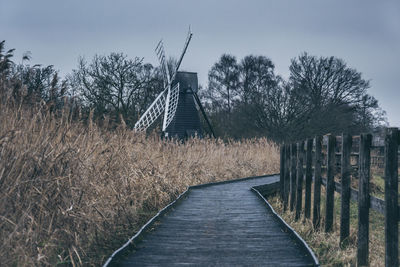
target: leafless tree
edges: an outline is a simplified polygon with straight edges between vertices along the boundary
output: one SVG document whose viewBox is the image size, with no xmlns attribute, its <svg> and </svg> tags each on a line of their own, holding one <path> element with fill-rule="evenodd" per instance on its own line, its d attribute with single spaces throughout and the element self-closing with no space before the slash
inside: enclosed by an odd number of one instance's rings
<svg viewBox="0 0 400 267">
<path fill-rule="evenodd" d="M 353 132 L 366 131 L 371 129 L 372 125 L 371 121 L 368 123 L 358 120 L 362 117 L 368 116 L 378 108 L 377 101 L 372 96 L 368 95 L 367 90 L 370 86 L 368 81 L 363 79 L 361 73 L 352 68 L 348 67 L 343 60 L 333 57 L 321 57 L 311 56 L 306 53 L 304 53 L 291 61 L 289 82 L 293 89 L 292 93 L 292 97 L 299 103 L 302 108 L 297 111 L 297 120 L 301 122 L 306 131 L 302 131 L 307 135 L 341 132 Z M 360 112 L 365 112 L 361 117 Z"/>
<path fill-rule="evenodd" d="M 145 110 L 160 90 L 162 90 L 162 82 L 158 73 L 158 69 L 154 68 L 151 64 L 144 64 L 141 58 L 128 59 L 127 56 L 121 53 L 112 53 L 107 56 L 103 56 L 95 55 L 91 63 L 87 63 L 83 57 L 79 61 L 78 69 L 74 71 L 71 80 L 74 86 L 78 87 L 85 104 L 88 108 L 94 109 L 96 115 L 100 117 L 104 115 L 112 116 L 117 122 L 121 115 L 127 124 L 132 125 Z"/>
<path fill-rule="evenodd" d="M 361 73 L 347 66 L 343 60 L 333 57 L 315 57 L 304 53 L 291 61 L 289 81 L 286 81 L 274 73 L 274 65 L 271 60 L 264 56 L 247 56 L 238 64 L 234 56 L 224 54 L 209 72 L 209 84 L 202 94 L 203 98 L 208 104 L 208 108 L 218 133 L 227 136 L 236 138 L 258 136 L 267 136 L 279 142 L 287 140 L 295 140 L 319 134 L 347 132 L 352 134 L 370 130 L 384 121 L 384 113 L 379 107 L 377 100 L 368 94 L 369 82 L 363 79 Z"/>
<path fill-rule="evenodd" d="M 234 56 L 226 54 L 223 54 L 217 63 L 216 62 L 209 72 L 208 77 L 208 96 L 211 100 L 215 108 L 219 109 L 220 111 L 224 111 L 230 114 L 233 108 L 234 102 L 236 100 L 239 93 L 239 66 Z"/>
</svg>

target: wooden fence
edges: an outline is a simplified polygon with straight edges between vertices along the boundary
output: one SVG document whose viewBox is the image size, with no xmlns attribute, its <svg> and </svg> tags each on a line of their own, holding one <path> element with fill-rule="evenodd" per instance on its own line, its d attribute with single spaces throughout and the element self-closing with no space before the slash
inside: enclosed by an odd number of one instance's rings
<svg viewBox="0 0 400 267">
<path fill-rule="evenodd" d="M 281 164 L 280 169 L 280 191 L 285 210 L 295 211 L 295 220 L 299 219 L 302 211 L 303 185 L 305 185 L 304 218 L 311 218 L 312 212 L 312 222 L 315 229 L 320 227 L 321 216 L 325 216 L 325 232 L 333 231 L 334 205 L 334 191 L 340 193 L 341 200 L 340 215 L 340 239 L 341 245 L 346 245 L 350 232 L 350 200 L 358 201 L 357 266 L 368 265 L 369 229 L 369 208 L 375 210 L 383 214 L 385 218 L 385 266 L 398 266 L 398 224 L 399 218 L 398 193 L 398 151 L 400 140 L 399 130 L 395 128 L 390 128 L 386 131 L 383 160 L 385 187 L 385 195 L 384 200 L 370 195 L 371 157 L 372 138 L 371 134 L 362 134 L 356 137 L 344 134 L 340 137 L 328 135 L 324 138 L 320 136 L 296 143 L 282 145 L 280 149 Z M 326 186 L 325 214 L 321 215 L 321 185 Z M 351 176 L 358 178 L 358 191 L 351 188 Z M 357 156 L 357 170 L 354 175 L 351 159 L 352 156 Z M 353 139 L 358 139 L 357 152 L 352 152 Z M 314 188 L 313 208 L 311 213 L 311 201 L 312 183 L 314 183 Z M 335 177 L 340 176 L 340 183 L 335 182 Z M 341 142 L 336 142 L 337 138 Z"/>
</svg>

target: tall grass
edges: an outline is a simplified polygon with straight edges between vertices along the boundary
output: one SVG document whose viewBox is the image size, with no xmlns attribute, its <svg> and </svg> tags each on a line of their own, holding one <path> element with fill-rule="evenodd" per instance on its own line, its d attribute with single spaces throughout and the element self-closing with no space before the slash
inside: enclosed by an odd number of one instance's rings
<svg viewBox="0 0 400 267">
<path fill-rule="evenodd" d="M 117 248 L 138 230 L 143 223 L 190 185 L 262 174 L 278 172 L 279 158 L 277 147 L 265 139 L 224 142 L 219 140 L 191 139 L 183 144 L 162 140 L 156 135 L 148 137 L 134 133 L 122 125 L 114 131 L 105 130 L 89 120 L 87 124 L 77 121 L 71 122 L 71 114 L 66 111 L 56 116 L 42 108 L 25 108 L 9 102 L 3 99 L 0 104 L 0 259 L 2 265 L 34 266 L 41 265 L 99 265 Z"/>
<path fill-rule="evenodd" d="M 340 207 L 341 203 L 340 194 L 335 192 L 334 197 L 334 220 L 333 231 L 329 233 L 325 233 L 324 229 L 326 212 L 325 208 L 326 200 L 326 192 L 325 187 L 321 187 L 321 225 L 319 229 L 314 229 L 311 219 L 304 219 L 304 213 L 301 214 L 302 218 L 295 221 L 295 211 L 283 211 L 283 204 L 279 196 L 275 195 L 269 197 L 268 200 L 275 210 L 280 216 L 296 230 L 313 250 L 318 258 L 322 266 L 356 266 L 357 262 L 357 249 L 358 207 L 356 202 L 350 201 L 350 233 L 346 245 L 340 245 Z M 371 209 L 369 221 L 370 225 L 369 230 L 369 266 L 384 266 L 385 259 L 384 226 L 384 216 Z M 305 192 L 303 189 L 303 200 Z"/>
</svg>

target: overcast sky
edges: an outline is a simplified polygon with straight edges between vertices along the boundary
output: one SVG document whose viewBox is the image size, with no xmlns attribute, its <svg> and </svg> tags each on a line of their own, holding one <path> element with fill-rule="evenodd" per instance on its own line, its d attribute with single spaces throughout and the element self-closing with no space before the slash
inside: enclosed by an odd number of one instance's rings
<svg viewBox="0 0 400 267">
<path fill-rule="evenodd" d="M 144 57 L 145 62 L 157 64 L 154 48 L 159 40 L 163 37 L 167 55 L 177 57 L 181 52 L 189 24 L 194 35 L 181 69 L 198 72 L 200 84 L 206 84 L 208 71 L 223 53 L 234 54 L 239 60 L 249 54 L 264 55 L 272 59 L 275 64 L 277 73 L 287 78 L 289 73 L 290 60 L 305 51 L 312 55 L 323 56 L 334 56 L 344 59 L 348 65 L 363 73 L 363 78 L 371 81 L 370 93 L 379 100 L 381 107 L 386 110 L 390 125 L 400 127 L 400 69 L 400 1 L 344 0 L 270 0 L 236 0 L 158 0 L 137 1 L 133 0 L 34 0 L 0 0 L 0 40 L 6 40 L 6 48 L 17 48 L 14 61 L 19 62 L 24 51 L 32 51 L 32 64 L 54 65 L 64 76 L 76 67 L 78 56 L 84 56 L 89 59 L 95 54 L 108 54 L 112 52 L 122 52 L 131 57 Z"/>
</svg>

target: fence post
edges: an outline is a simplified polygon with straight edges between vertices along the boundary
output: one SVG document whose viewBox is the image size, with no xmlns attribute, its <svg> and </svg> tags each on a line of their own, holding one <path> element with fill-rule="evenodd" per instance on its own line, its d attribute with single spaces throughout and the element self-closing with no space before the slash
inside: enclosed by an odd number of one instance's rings
<svg viewBox="0 0 400 267">
<path fill-rule="evenodd" d="M 351 169 L 350 162 L 350 157 L 352 142 L 352 136 L 347 134 L 342 134 L 342 140 L 341 163 L 341 209 L 340 232 L 340 243 L 345 246 L 346 241 L 349 236 L 350 230 L 350 167 Z"/>
<path fill-rule="evenodd" d="M 313 212 L 313 225 L 315 229 L 319 228 L 321 215 L 320 212 L 321 189 L 321 162 L 322 140 L 322 136 L 316 136 L 315 139 L 315 156 L 314 177 L 314 191 Z"/>
<path fill-rule="evenodd" d="M 285 182 L 284 183 L 284 211 L 288 210 L 287 209 L 289 196 L 290 182 L 290 145 L 285 145 L 285 164 L 284 169 L 285 167 L 284 175 L 285 173 L 284 178 Z"/>
<path fill-rule="evenodd" d="M 336 138 L 332 135 L 328 135 L 327 161 L 327 174 L 326 197 L 326 207 L 325 232 L 329 232 L 332 231 L 333 227 L 334 201 L 334 196 L 335 186 L 334 182 L 335 168 L 335 144 Z"/>
<path fill-rule="evenodd" d="M 297 148 L 295 143 L 294 143 L 292 144 L 291 145 L 291 162 L 290 181 L 290 201 L 289 205 L 290 211 L 293 211 L 295 202 L 296 192 L 296 162 L 297 152 L 296 148 Z"/>
<path fill-rule="evenodd" d="M 307 139 L 306 146 L 307 151 L 306 152 L 306 161 L 305 180 L 306 178 L 305 185 L 305 218 L 310 218 L 311 206 L 311 194 L 312 174 L 312 153 L 313 139 Z"/>
<path fill-rule="evenodd" d="M 300 217 L 302 206 L 303 176 L 303 169 L 304 149 L 304 141 L 300 141 L 302 142 L 297 143 L 297 182 L 296 180 L 297 185 L 296 200 L 296 205 L 295 220 L 297 221 Z"/>
<path fill-rule="evenodd" d="M 399 266 L 398 255 L 398 154 L 399 132 L 397 128 L 391 128 L 387 130 L 385 141 L 385 266 Z"/>
<path fill-rule="evenodd" d="M 364 266 L 368 265 L 369 227 L 369 206 L 370 202 L 369 193 L 370 167 L 370 150 L 372 138 L 371 134 L 361 134 L 360 140 L 359 165 L 360 163 L 359 170 L 360 178 L 359 176 L 358 201 L 358 233 L 357 256 L 357 266 Z"/>
<path fill-rule="evenodd" d="M 280 148 L 280 193 L 282 201 L 284 200 L 284 185 L 285 181 L 284 178 L 285 172 L 284 174 L 285 158 L 285 149 L 284 145 L 281 145 Z"/>
</svg>

